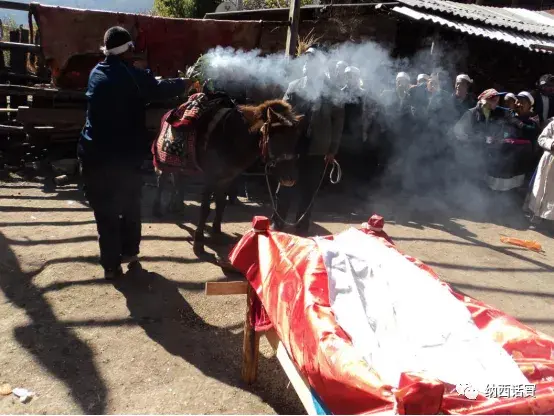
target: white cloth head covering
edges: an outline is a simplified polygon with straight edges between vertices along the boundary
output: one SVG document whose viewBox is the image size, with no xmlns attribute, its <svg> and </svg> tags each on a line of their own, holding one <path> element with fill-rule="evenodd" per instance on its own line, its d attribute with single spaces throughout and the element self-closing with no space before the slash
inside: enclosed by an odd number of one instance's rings
<svg viewBox="0 0 554 416">
<path fill-rule="evenodd" d="M 429 75 L 423 73 L 418 75 L 417 80 L 418 83 L 422 81 L 429 81 L 430 77 Z"/>
<path fill-rule="evenodd" d="M 517 97 L 523 97 L 528 99 L 532 107 L 534 104 L 534 98 L 531 93 L 530 93 L 526 91 L 522 91 L 517 94 Z"/>
<path fill-rule="evenodd" d="M 407 80 L 407 81 L 411 82 L 411 79 L 409 75 L 405 72 L 399 72 L 396 77 L 396 80 L 403 79 Z"/>
<path fill-rule="evenodd" d="M 344 73 L 347 74 L 352 74 L 356 76 L 358 78 L 360 87 L 362 88 L 363 86 L 363 82 L 361 78 L 361 72 L 359 68 L 353 66 L 349 66 L 345 69 Z"/>
<path fill-rule="evenodd" d="M 505 93 L 504 100 L 509 99 L 513 99 L 514 101 L 517 100 L 516 96 L 512 93 L 507 93 L 506 95 Z"/>
<path fill-rule="evenodd" d="M 467 81 L 469 83 L 473 83 L 473 80 L 466 74 L 459 74 L 456 78 L 456 82 L 462 81 Z"/>
<path fill-rule="evenodd" d="M 349 66 L 344 70 L 345 74 L 348 73 L 352 73 L 358 76 L 360 76 L 360 72 L 359 68 L 353 66 Z"/>
<path fill-rule="evenodd" d="M 105 56 L 116 55 L 120 55 L 126 52 L 131 48 L 134 47 L 134 43 L 131 41 L 119 46 L 111 49 L 107 49 L 104 45 L 100 48 L 102 52 L 103 52 Z"/>
</svg>

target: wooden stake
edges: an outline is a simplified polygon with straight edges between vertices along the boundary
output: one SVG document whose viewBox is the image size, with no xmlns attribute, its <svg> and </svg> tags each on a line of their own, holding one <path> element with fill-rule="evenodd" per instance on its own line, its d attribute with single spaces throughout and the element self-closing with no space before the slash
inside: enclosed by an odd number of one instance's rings
<svg viewBox="0 0 554 416">
<path fill-rule="evenodd" d="M 245 383 L 251 384 L 256 380 L 257 374 L 259 355 L 259 348 L 260 334 L 256 332 L 254 328 L 250 323 L 251 301 L 256 294 L 249 283 L 247 294 L 247 306 L 245 323 L 244 328 L 243 351 L 242 374 L 242 378 Z"/>
<path fill-rule="evenodd" d="M 286 50 L 286 56 L 295 56 L 298 41 L 298 37 L 300 14 L 300 0 L 290 0 L 289 19 L 289 26 L 287 31 Z"/>
</svg>

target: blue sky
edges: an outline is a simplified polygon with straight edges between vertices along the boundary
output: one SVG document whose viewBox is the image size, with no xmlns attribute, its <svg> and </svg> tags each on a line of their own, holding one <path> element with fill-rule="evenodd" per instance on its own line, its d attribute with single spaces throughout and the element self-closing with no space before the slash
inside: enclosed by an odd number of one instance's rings
<svg viewBox="0 0 554 416">
<path fill-rule="evenodd" d="M 105 10 L 109 10 L 125 12 L 143 12 L 151 9 L 154 0 L 38 0 L 42 4 L 47 4 L 88 9 Z M 27 14 L 24 12 L 18 12 L 2 9 L 0 12 L 0 16 L 11 16 L 15 18 L 18 23 L 27 24 Z M 27 0 L 17 0 L 20 2 L 31 2 Z"/>
</svg>

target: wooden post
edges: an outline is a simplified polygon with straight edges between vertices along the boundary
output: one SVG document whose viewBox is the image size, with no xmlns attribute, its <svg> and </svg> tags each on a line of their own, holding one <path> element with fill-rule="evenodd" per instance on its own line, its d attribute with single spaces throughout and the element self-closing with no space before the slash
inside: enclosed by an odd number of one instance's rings
<svg viewBox="0 0 554 416">
<path fill-rule="evenodd" d="M 286 56 L 295 56 L 298 41 L 298 37 L 300 14 L 300 0 L 290 0 L 289 21 L 289 26 L 287 31 L 286 50 Z"/>
<path fill-rule="evenodd" d="M 248 284 L 247 297 L 247 306 L 245 323 L 244 328 L 243 351 L 242 374 L 242 378 L 245 383 L 250 384 L 256 380 L 257 374 L 259 355 L 259 348 L 260 334 L 256 332 L 250 322 L 251 302 L 253 296 L 257 296 L 250 284 Z"/>
</svg>

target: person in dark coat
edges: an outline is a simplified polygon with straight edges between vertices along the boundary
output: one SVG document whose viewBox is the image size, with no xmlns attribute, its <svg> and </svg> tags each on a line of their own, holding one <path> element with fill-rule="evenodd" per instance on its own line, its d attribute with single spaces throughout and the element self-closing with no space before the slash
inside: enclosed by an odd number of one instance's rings
<svg viewBox="0 0 554 416">
<path fill-rule="evenodd" d="M 471 178 L 475 180 L 482 180 L 485 175 L 487 163 L 486 150 L 487 143 L 491 143 L 503 136 L 503 132 L 504 122 L 507 117 L 507 110 L 498 106 L 500 98 L 503 94 L 493 89 L 488 89 L 479 95 L 477 105 L 473 108 L 467 111 L 453 128 L 453 133 L 455 138 L 455 142 L 453 146 L 454 155 L 460 174 L 467 178 Z"/>
<path fill-rule="evenodd" d="M 533 115 L 532 110 L 534 100 L 530 92 L 522 91 L 517 96 L 517 112 L 508 109 L 502 136 L 487 142 L 488 158 L 488 168 L 487 183 L 490 189 L 497 191 L 507 191 L 520 188 L 524 185 L 526 176 L 534 169 L 533 162 L 533 150 L 540 132 L 538 117 Z"/>
<path fill-rule="evenodd" d="M 466 74 L 459 74 L 456 78 L 454 92 L 452 96 L 454 103 L 454 108 L 455 112 L 453 124 L 457 122 L 463 115 L 466 111 L 470 109 L 475 107 L 477 101 L 475 97 L 470 90 L 473 83 L 473 80 Z"/>
<path fill-rule="evenodd" d="M 105 32 L 103 51 L 107 58 L 91 71 L 86 95 L 88 102 L 85 124 L 78 143 L 78 154 L 81 164 L 85 195 L 93 209 L 99 235 L 100 261 L 105 271 L 105 278 L 110 280 L 123 275 L 121 263 L 137 263 L 141 238 L 141 197 L 142 181 L 140 169 L 149 148 L 146 126 L 146 104 L 155 99 L 167 99 L 185 94 L 188 84 L 184 79 L 171 79 L 158 81 L 150 71 L 132 66 L 133 44 L 130 33 L 122 27 L 112 27 Z"/>
<path fill-rule="evenodd" d="M 550 74 L 546 74 L 541 77 L 537 83 L 537 90 L 533 94 L 535 104 L 534 107 L 541 124 L 541 128 L 544 128 L 548 120 L 554 117 L 554 75 Z"/>
<path fill-rule="evenodd" d="M 336 97 L 343 97 L 338 85 L 332 83 L 324 65 L 324 56 L 322 51 L 312 46 L 305 53 L 308 58 L 304 68 L 304 76 L 290 83 L 283 99 L 290 103 L 296 113 L 305 115 L 303 122 L 300 126 L 302 130 L 298 151 L 299 157 L 298 163 L 299 173 L 297 184 L 292 187 L 279 186 L 277 193 L 277 208 L 272 218 L 272 229 L 279 231 L 283 230 L 290 206 L 295 196 L 299 199 L 296 221 L 296 234 L 305 236 L 309 232 L 312 202 L 316 195 L 322 176 L 325 171 L 327 164 L 332 163 L 339 149 L 344 123 L 344 104 L 336 101 Z"/>
<path fill-rule="evenodd" d="M 411 107 L 412 113 L 416 119 L 416 120 L 420 120 L 426 116 L 426 112 L 429 102 L 429 91 L 427 87 L 430 79 L 430 76 L 426 74 L 419 74 L 417 78 L 417 84 L 410 87 L 409 92 L 409 103 Z"/>
</svg>

